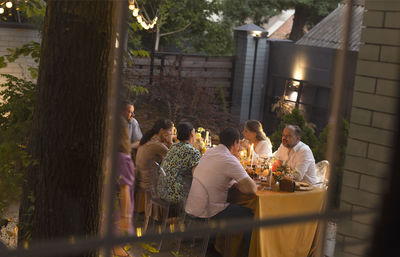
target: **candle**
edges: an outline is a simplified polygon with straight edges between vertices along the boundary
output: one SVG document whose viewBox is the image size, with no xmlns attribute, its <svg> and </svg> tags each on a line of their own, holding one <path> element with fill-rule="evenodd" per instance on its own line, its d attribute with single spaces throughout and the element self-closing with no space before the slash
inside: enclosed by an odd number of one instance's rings
<svg viewBox="0 0 400 257">
<path fill-rule="evenodd" d="M 254 147 L 253 149 L 254 145 L 252 144 L 251 143 L 250 151 L 250 155 L 249 156 L 251 159 L 251 168 L 253 166 L 254 154 Z"/>
</svg>

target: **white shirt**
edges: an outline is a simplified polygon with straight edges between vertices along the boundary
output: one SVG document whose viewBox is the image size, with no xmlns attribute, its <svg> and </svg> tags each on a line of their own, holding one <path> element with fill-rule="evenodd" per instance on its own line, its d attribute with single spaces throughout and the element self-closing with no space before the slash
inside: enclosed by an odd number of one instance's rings
<svg viewBox="0 0 400 257">
<path fill-rule="evenodd" d="M 287 148 L 281 144 L 277 151 L 273 154 L 276 158 L 282 161 L 287 162 L 287 164 L 290 168 L 298 171 L 298 173 L 294 175 L 295 180 L 300 181 L 307 182 L 315 185 L 316 181 L 315 160 L 312 152 L 308 145 L 304 144 L 303 142 L 299 141 L 291 150 Z"/>
<path fill-rule="evenodd" d="M 193 176 L 193 182 L 186 202 L 185 211 L 190 214 L 197 217 L 206 218 L 214 216 L 225 209 L 229 204 L 227 201 L 227 195 L 229 189 L 233 183 L 249 177 L 237 158 L 233 155 L 231 153 L 225 145 L 221 144 L 216 147 L 207 150 L 201 158 L 197 167 L 195 168 Z"/>
<path fill-rule="evenodd" d="M 272 145 L 269 140 L 263 140 L 258 142 L 254 149 L 254 152 L 259 156 L 264 157 L 268 157 L 272 156 Z"/>
</svg>

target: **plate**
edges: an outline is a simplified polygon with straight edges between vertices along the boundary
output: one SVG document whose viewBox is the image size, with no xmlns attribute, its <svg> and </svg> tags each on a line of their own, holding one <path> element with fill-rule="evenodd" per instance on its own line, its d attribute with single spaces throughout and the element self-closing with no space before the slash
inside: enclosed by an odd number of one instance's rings
<svg viewBox="0 0 400 257">
<path fill-rule="evenodd" d="M 300 191 L 308 191 L 313 190 L 313 187 L 312 186 L 306 187 L 300 186 L 300 187 L 295 189 L 295 190 Z"/>
</svg>

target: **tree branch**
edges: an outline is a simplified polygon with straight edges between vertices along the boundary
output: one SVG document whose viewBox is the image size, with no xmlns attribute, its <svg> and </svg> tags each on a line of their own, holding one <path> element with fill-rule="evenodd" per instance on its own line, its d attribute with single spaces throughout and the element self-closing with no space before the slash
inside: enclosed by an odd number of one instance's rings
<svg viewBox="0 0 400 257">
<path fill-rule="evenodd" d="M 160 37 L 169 35 L 181 32 L 187 29 L 191 24 L 191 22 L 190 22 L 182 28 L 175 31 L 165 33 L 161 33 L 160 36 Z"/>
</svg>

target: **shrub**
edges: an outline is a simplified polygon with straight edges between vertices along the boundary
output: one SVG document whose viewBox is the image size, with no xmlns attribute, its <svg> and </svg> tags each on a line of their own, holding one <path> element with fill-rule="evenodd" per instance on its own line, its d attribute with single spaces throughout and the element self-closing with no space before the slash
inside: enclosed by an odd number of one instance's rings
<svg viewBox="0 0 400 257">
<path fill-rule="evenodd" d="M 283 130 L 287 124 L 297 125 L 301 128 L 302 132 L 301 141 L 308 145 L 313 151 L 317 147 L 318 143 L 317 137 L 315 136 L 314 131 L 297 108 L 294 108 L 292 112 L 283 116 L 281 121 L 277 129 L 270 137 L 270 139 L 273 145 L 273 151 L 277 150 L 281 143 L 282 134 Z"/>
<path fill-rule="evenodd" d="M 0 193 L 0 215 L 11 202 L 19 199 L 21 192 L 21 186 L 23 170 L 29 163 L 30 159 L 26 152 L 26 148 L 32 124 L 36 87 L 34 83 L 8 75 L 1 75 L 6 78 L 6 82 L 0 86 L 0 96 L 4 102 L 0 102 Z"/>
</svg>

